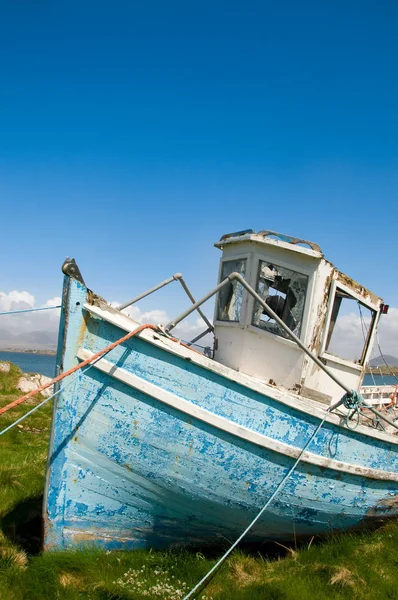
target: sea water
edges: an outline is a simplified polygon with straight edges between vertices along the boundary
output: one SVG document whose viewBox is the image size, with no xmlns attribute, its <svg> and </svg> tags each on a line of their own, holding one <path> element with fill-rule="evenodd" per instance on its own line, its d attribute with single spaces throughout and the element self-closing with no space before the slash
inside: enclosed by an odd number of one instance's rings
<svg viewBox="0 0 398 600">
<path fill-rule="evenodd" d="M 56 359 L 55 355 L 49 355 L 34 353 L 0 351 L 0 361 L 10 361 L 16 365 L 25 373 L 40 373 L 49 377 L 55 377 L 55 371 Z"/>
<path fill-rule="evenodd" d="M 363 381 L 363 385 L 394 385 L 398 384 L 398 376 L 388 375 L 379 375 L 373 374 L 373 379 L 371 374 L 366 374 Z"/>
</svg>

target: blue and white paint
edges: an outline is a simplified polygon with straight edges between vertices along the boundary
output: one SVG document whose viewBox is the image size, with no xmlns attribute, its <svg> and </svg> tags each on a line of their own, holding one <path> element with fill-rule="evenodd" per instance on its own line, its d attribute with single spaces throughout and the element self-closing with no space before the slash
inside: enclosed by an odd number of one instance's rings
<svg viewBox="0 0 398 600">
<path fill-rule="evenodd" d="M 59 548 L 91 543 L 109 548 L 163 547 L 172 545 L 211 543 L 222 537 L 233 538 L 239 535 L 272 494 L 325 414 L 324 407 L 316 402 L 283 392 L 204 357 L 149 329 L 113 350 L 80 375 L 76 382 L 59 394 L 54 409 L 45 498 L 45 548 Z M 248 536 L 247 540 L 288 539 L 294 535 L 309 536 L 356 526 L 364 522 L 398 514 L 398 443 L 394 436 L 360 426 L 356 431 L 347 430 L 335 415 L 329 417 L 281 492 Z M 65 371 L 136 328 L 137 324 L 92 295 L 80 282 L 65 277 L 58 369 Z"/>
</svg>

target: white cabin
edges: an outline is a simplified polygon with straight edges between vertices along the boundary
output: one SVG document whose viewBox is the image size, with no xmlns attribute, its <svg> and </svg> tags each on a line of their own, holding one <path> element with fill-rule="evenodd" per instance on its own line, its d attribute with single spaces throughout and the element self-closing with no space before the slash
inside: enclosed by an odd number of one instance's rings
<svg viewBox="0 0 398 600">
<path fill-rule="evenodd" d="M 309 349 L 313 352 L 349 387 L 356 390 L 360 387 L 371 350 L 377 321 L 384 301 L 339 271 L 325 259 L 317 244 L 268 231 L 256 232 L 249 230 L 225 235 L 214 245 L 222 250 L 219 274 L 219 282 L 233 272 L 239 272 L 245 279 Z M 219 292 L 215 308 L 214 325 L 215 344 L 214 357 L 216 361 L 271 384 L 328 404 L 340 400 L 342 389 L 308 357 L 275 321 L 269 318 L 261 306 L 237 281 L 233 281 Z M 349 336 L 353 313 L 359 317 L 363 333 L 362 343 L 358 345 L 358 336 Z"/>
</svg>

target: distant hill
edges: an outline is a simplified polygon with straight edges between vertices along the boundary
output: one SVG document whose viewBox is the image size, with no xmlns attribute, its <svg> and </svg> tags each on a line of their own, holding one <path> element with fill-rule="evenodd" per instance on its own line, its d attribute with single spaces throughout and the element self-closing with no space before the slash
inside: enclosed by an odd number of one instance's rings
<svg viewBox="0 0 398 600">
<path fill-rule="evenodd" d="M 374 358 L 368 362 L 371 367 L 385 366 L 386 362 L 389 366 L 398 366 L 398 358 L 395 357 L 390 355 L 384 355 L 384 361 L 381 356 Z"/>
<path fill-rule="evenodd" d="M 35 331 L 22 334 L 11 334 L 7 329 L 0 329 L 0 348 L 15 349 L 55 349 L 57 342 L 57 333 L 49 331 Z"/>
</svg>

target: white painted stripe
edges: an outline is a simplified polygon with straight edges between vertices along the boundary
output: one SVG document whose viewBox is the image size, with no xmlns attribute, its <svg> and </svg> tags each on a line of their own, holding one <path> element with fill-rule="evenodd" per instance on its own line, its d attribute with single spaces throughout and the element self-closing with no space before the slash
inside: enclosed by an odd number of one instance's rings
<svg viewBox="0 0 398 600">
<path fill-rule="evenodd" d="M 257 392 L 273 399 L 294 409 L 322 420 L 325 415 L 325 410 L 315 401 L 301 397 L 268 385 L 261 381 L 223 365 L 170 340 L 165 336 L 158 335 L 152 330 L 144 330 L 138 335 L 150 343 L 182 358 L 188 359 L 206 369 Z M 140 324 L 124 314 L 105 304 L 103 308 L 85 303 L 84 308 L 94 315 L 128 332 L 132 331 L 137 328 Z M 372 438 L 385 441 L 393 445 L 398 445 L 398 437 L 366 426 L 359 425 L 356 429 L 355 433 L 371 438 L 368 443 L 372 443 Z M 340 417 L 331 413 L 326 416 L 326 422 L 341 426 Z M 341 427 L 347 432 L 347 428 Z"/>
<path fill-rule="evenodd" d="M 239 438 L 284 455 L 296 459 L 302 450 L 276 440 L 233 422 L 228 419 L 215 414 L 153 384 L 122 368 L 117 367 L 106 359 L 100 359 L 94 363 L 94 367 L 135 389 L 171 407 L 199 420 Z M 398 481 L 398 473 L 379 470 L 342 462 L 305 451 L 301 461 L 321 467 L 325 467 L 334 470 L 373 479 L 393 481 Z M 77 355 L 79 359 L 84 360 L 93 357 L 94 353 L 86 349 L 80 348 Z"/>
</svg>

